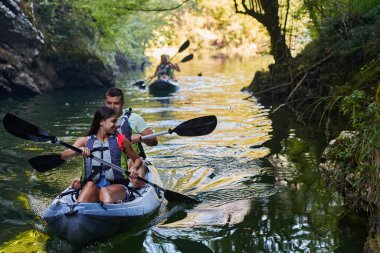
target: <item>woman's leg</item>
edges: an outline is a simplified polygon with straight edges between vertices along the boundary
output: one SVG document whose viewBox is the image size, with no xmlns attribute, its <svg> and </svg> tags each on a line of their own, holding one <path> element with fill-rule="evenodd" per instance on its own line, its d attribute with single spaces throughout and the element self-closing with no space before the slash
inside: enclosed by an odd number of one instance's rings
<svg viewBox="0 0 380 253">
<path fill-rule="evenodd" d="M 145 185 L 145 183 L 139 180 L 130 178 L 131 184 L 132 182 L 133 187 L 137 188 L 141 187 Z M 145 178 L 145 167 L 144 162 L 143 162 L 138 171 L 139 177 L 144 178 Z M 129 159 L 128 162 L 128 168 L 131 168 L 133 164 L 133 161 Z"/>
<path fill-rule="evenodd" d="M 77 200 L 79 202 L 98 202 L 99 200 L 98 195 L 98 191 L 99 191 L 95 183 L 91 181 L 88 181 L 83 187 L 81 191 Z"/>
<path fill-rule="evenodd" d="M 124 201 L 126 198 L 126 188 L 124 185 L 120 184 L 114 184 L 109 186 L 101 188 L 99 194 L 99 200 L 105 203 L 113 203 L 119 201 Z"/>
</svg>

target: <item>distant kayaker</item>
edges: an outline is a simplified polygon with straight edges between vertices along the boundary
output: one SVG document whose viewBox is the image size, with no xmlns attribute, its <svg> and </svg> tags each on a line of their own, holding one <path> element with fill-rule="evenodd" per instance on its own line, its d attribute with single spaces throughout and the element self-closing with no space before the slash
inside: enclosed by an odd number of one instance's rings
<svg viewBox="0 0 380 253">
<path fill-rule="evenodd" d="M 170 60 L 169 55 L 165 54 L 161 55 L 161 61 L 159 65 L 158 65 L 154 74 L 151 78 L 157 77 L 160 78 L 167 78 L 174 79 L 174 71 L 176 71 L 180 72 L 180 68 L 179 68 L 178 64 L 174 64 L 170 62 Z"/>
<path fill-rule="evenodd" d="M 107 106 L 103 106 L 96 110 L 89 132 L 86 137 L 81 137 L 74 142 L 73 146 L 80 148 L 85 159 L 84 164 L 84 170 L 81 179 L 82 188 L 77 200 L 79 202 L 97 202 L 112 203 L 126 200 L 129 191 L 124 184 L 124 176 L 121 172 L 99 162 L 95 160 L 88 158 L 91 154 L 110 163 L 114 164 L 121 167 L 123 160 L 126 161 L 126 155 L 130 158 L 129 166 L 130 176 L 136 178 L 139 174 L 138 172 L 144 162 L 133 149 L 131 144 L 125 136 L 121 134 L 117 134 L 117 122 L 118 116 L 115 110 Z M 71 149 L 67 149 L 61 153 L 61 159 L 67 160 L 75 156 L 77 153 Z M 75 186 L 75 179 L 72 185 L 78 189 L 78 185 Z"/>
<path fill-rule="evenodd" d="M 158 141 L 156 137 L 150 138 L 145 140 L 141 140 L 142 136 L 153 134 L 152 130 L 141 116 L 135 113 L 133 113 L 131 107 L 127 110 L 123 110 L 125 104 L 124 95 L 121 89 L 114 87 L 109 89 L 106 93 L 106 97 L 105 102 L 106 106 L 112 108 L 116 111 L 118 118 L 117 125 L 118 123 L 118 132 L 123 134 L 129 139 L 132 144 L 133 149 L 135 150 L 137 154 L 145 160 L 146 156 L 141 142 L 149 146 L 154 146 L 158 145 Z M 144 183 L 138 180 L 131 179 L 132 184 L 136 188 L 140 187 L 144 185 Z M 140 177 L 145 178 L 145 172 L 144 165 L 141 165 L 141 167 L 138 171 Z"/>
</svg>

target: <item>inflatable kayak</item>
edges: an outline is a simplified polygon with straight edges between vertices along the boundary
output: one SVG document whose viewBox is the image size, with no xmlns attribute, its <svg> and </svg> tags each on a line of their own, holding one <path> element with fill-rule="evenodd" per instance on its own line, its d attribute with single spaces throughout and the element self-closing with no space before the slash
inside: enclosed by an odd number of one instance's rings
<svg viewBox="0 0 380 253">
<path fill-rule="evenodd" d="M 178 81 L 171 79 L 164 79 L 160 78 L 150 83 L 152 84 L 148 85 L 149 91 L 154 92 L 175 92 L 179 87 Z"/>
<path fill-rule="evenodd" d="M 161 204 L 163 198 L 158 190 L 147 183 L 145 186 L 133 193 L 134 198 L 125 202 L 112 204 L 88 203 L 82 203 L 76 202 L 75 193 L 71 193 L 73 189 L 69 187 L 56 197 L 45 212 L 43 216 L 48 225 L 48 230 L 60 237 L 66 239 L 72 244 L 83 245 L 97 239 L 106 237 L 116 233 L 129 226 L 135 221 L 148 216 L 158 209 Z M 157 171 L 153 166 L 148 165 L 148 167 L 145 179 L 162 187 L 162 183 Z"/>
</svg>

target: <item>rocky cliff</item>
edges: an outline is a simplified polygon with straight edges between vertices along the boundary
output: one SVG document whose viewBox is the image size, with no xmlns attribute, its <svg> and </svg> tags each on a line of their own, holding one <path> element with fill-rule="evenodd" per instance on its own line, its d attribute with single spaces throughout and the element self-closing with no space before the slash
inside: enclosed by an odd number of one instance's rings
<svg viewBox="0 0 380 253">
<path fill-rule="evenodd" d="M 21 1 L 11 0 L 2 0 L 0 3 L 0 95 L 9 96 L 13 96 L 21 93 L 36 94 L 59 88 L 88 87 L 106 87 L 113 86 L 115 78 L 112 69 L 96 56 L 84 52 L 81 55 L 58 51 L 45 39 L 43 34 L 34 25 L 31 20 L 20 7 Z"/>
</svg>

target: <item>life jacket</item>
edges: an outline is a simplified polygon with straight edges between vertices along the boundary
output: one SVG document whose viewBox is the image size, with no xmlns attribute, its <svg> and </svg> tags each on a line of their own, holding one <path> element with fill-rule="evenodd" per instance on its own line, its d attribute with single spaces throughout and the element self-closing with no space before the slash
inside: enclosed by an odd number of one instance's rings
<svg viewBox="0 0 380 253">
<path fill-rule="evenodd" d="M 119 127 L 117 130 L 118 132 L 122 134 L 130 141 L 131 141 L 131 137 L 133 133 L 133 131 L 129 123 L 129 118 L 132 112 L 132 108 L 129 108 L 122 116 L 120 122 Z M 145 155 L 144 149 L 141 143 L 136 144 L 132 144 L 131 142 L 132 147 L 138 155 L 144 159 L 146 158 L 146 153 Z"/>
<path fill-rule="evenodd" d="M 107 141 L 103 143 L 94 135 L 88 137 L 86 147 L 89 148 L 94 156 L 113 164 L 119 167 L 122 167 L 122 160 L 126 160 L 124 158 L 123 148 L 122 144 L 125 138 L 122 134 L 117 134 L 116 136 L 114 135 L 109 136 Z M 111 182 L 116 181 L 120 181 L 124 179 L 124 175 L 119 171 L 112 168 L 100 162 L 90 158 L 84 158 L 84 170 L 82 174 L 82 180 L 90 180 L 96 182 L 99 180 L 101 175 L 104 175 L 107 180 Z"/>
<path fill-rule="evenodd" d="M 173 73 L 173 69 L 169 63 L 165 64 L 160 64 L 158 68 L 157 76 L 159 77 L 163 75 L 169 75 L 167 76 L 172 77 L 174 72 Z"/>
</svg>

